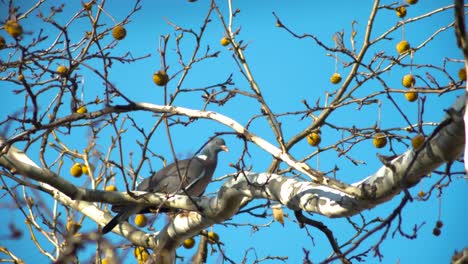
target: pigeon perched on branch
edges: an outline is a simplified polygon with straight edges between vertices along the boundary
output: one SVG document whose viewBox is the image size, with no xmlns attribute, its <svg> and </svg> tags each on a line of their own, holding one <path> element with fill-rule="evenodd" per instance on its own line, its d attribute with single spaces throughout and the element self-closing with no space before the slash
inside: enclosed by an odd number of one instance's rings
<svg viewBox="0 0 468 264">
<path fill-rule="evenodd" d="M 213 175 L 217 164 L 217 156 L 220 151 L 229 151 L 225 144 L 224 140 L 220 138 L 214 138 L 203 148 L 199 155 L 193 157 L 188 159 L 175 162 L 167 166 L 154 174 L 150 177 L 143 180 L 137 187 L 137 191 L 144 191 L 152 193 L 179 194 L 185 194 L 191 196 L 200 196 L 204 193 L 207 186 L 211 181 Z M 108 224 L 103 227 L 102 231 L 103 235 L 107 233 L 120 223 L 127 220 L 132 214 L 145 213 L 149 212 L 151 207 L 144 205 L 114 205 L 111 210 L 119 212 Z"/>
</svg>

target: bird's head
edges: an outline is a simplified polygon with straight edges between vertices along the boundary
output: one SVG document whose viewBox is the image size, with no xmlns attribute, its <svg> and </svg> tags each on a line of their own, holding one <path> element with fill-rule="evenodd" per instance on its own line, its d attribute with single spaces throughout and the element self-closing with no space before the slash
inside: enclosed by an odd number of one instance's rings
<svg viewBox="0 0 468 264">
<path fill-rule="evenodd" d="M 225 141 L 221 138 L 214 138 L 205 146 L 201 152 L 201 155 L 205 155 L 210 159 L 216 159 L 217 155 L 220 151 L 224 151 L 228 152 L 229 150 L 225 144 Z"/>
</svg>

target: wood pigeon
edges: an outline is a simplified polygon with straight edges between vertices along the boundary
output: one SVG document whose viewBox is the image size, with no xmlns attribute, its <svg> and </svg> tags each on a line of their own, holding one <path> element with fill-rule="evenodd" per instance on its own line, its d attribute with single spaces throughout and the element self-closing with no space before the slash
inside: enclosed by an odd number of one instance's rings
<svg viewBox="0 0 468 264">
<path fill-rule="evenodd" d="M 137 190 L 153 193 L 178 194 L 185 194 L 191 196 L 201 196 L 204 192 L 207 186 L 211 181 L 213 175 L 217 164 L 217 156 L 220 151 L 229 151 L 225 144 L 224 140 L 220 138 L 214 138 L 203 148 L 199 155 L 193 157 L 188 159 L 175 162 L 167 166 L 154 174 L 150 177 L 145 179 L 138 185 Z M 112 230 L 117 225 L 122 222 L 127 220 L 131 215 L 141 213 L 149 213 L 151 208 L 145 205 L 113 205 L 112 210 L 119 213 L 102 229 L 102 233 L 105 234 Z"/>
</svg>

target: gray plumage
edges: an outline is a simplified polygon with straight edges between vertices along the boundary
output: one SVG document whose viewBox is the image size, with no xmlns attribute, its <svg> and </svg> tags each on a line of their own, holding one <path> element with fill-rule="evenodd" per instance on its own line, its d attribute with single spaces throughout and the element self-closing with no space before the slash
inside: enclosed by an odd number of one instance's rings
<svg viewBox="0 0 468 264">
<path fill-rule="evenodd" d="M 220 151 L 228 151 L 224 140 L 220 138 L 214 138 L 204 147 L 200 154 L 189 159 L 177 161 L 167 166 L 154 174 L 150 177 L 145 179 L 138 185 L 137 190 L 154 193 L 179 194 L 186 194 L 190 196 L 201 196 L 204 192 L 207 186 L 211 181 L 213 175 L 217 164 L 217 156 Z M 119 213 L 102 229 L 103 234 L 107 233 L 120 223 L 127 220 L 131 215 L 141 213 L 148 213 L 150 208 L 144 205 L 113 205 L 112 210 Z"/>
</svg>

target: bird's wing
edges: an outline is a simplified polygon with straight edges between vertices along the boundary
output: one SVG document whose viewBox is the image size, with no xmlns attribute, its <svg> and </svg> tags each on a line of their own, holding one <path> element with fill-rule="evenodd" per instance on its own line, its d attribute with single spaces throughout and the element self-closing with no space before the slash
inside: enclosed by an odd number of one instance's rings
<svg viewBox="0 0 468 264">
<path fill-rule="evenodd" d="M 183 189 L 184 187 L 188 194 L 193 195 L 201 195 L 211 179 L 216 163 L 214 162 L 205 161 L 195 157 L 191 159 L 183 160 L 173 163 L 159 171 L 152 176 L 146 179 L 138 186 L 137 190 L 151 192 L 177 193 Z M 198 189 L 204 189 L 200 192 Z M 193 188 L 194 192 L 191 191 Z"/>
<path fill-rule="evenodd" d="M 185 189 L 189 195 L 198 196 L 203 194 L 207 186 L 211 181 L 214 171 L 216 167 L 216 161 L 200 159 L 195 157 L 190 165 L 190 167 L 187 176 L 188 181 L 184 185 Z"/>
<path fill-rule="evenodd" d="M 189 194 L 200 195 L 204 192 L 204 188 L 205 189 L 207 184 L 203 184 L 204 181 L 207 177 L 207 169 L 202 169 L 204 170 L 200 171 L 199 175 L 192 179 L 190 179 L 190 182 L 184 187 L 187 191 Z M 203 188 L 203 192 L 199 193 L 200 192 L 195 190 L 200 188 Z M 211 181 L 211 174 L 209 178 Z M 201 184 L 204 186 L 203 187 L 199 185 Z"/>
</svg>

